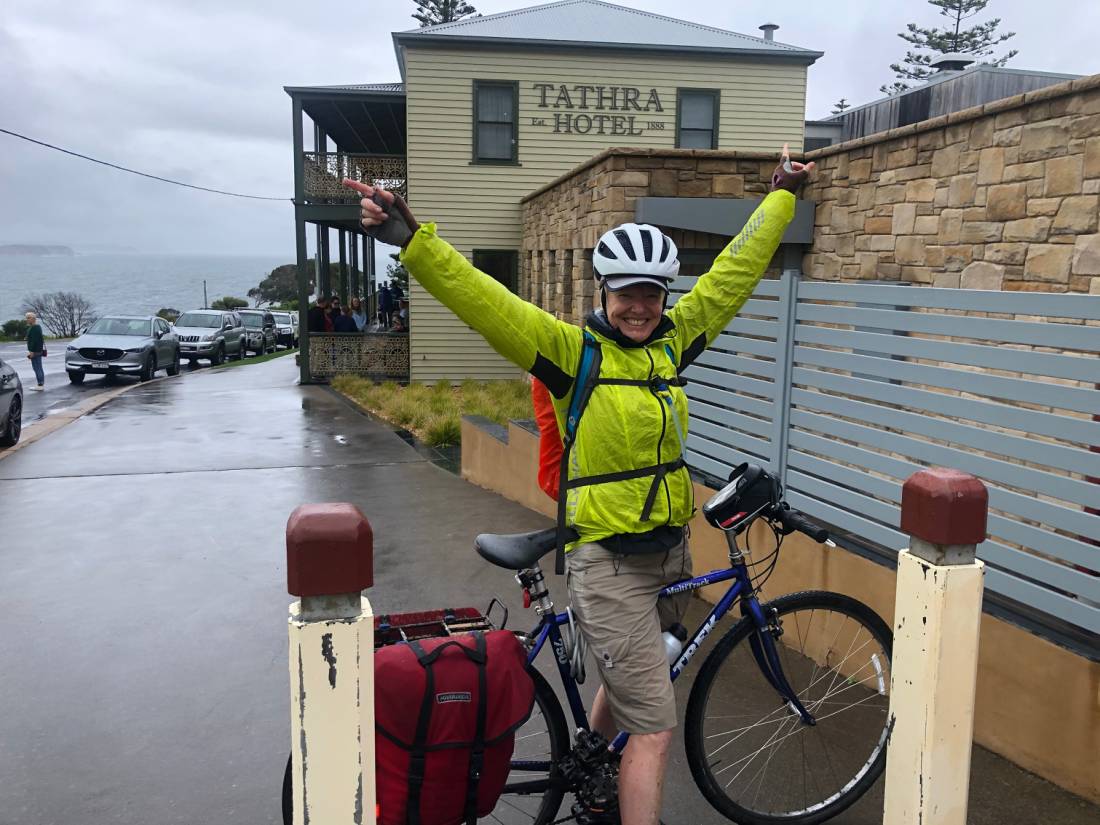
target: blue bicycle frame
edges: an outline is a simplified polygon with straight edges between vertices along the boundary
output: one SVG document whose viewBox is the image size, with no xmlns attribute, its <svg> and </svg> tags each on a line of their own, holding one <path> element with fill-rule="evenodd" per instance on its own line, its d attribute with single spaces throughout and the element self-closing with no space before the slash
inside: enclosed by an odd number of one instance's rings
<svg viewBox="0 0 1100 825">
<path fill-rule="evenodd" d="M 673 682 L 680 676 L 707 637 L 741 596 L 741 615 L 751 619 L 758 631 L 750 637 L 751 651 L 764 677 L 806 725 L 815 725 L 815 719 L 804 707 L 789 684 L 781 668 L 774 640 L 765 613 L 752 588 L 750 574 L 744 562 L 734 562 L 730 568 L 714 571 L 669 585 L 660 592 L 659 597 L 664 598 L 727 581 L 733 583 L 692 636 L 678 660 L 671 666 L 670 677 Z M 560 628 L 570 622 L 567 612 L 544 616 L 529 637 L 535 639 L 527 660 L 531 666 L 549 639 L 575 726 L 588 730 L 589 724 L 577 684 L 570 671 L 569 655 Z M 610 744 L 611 750 L 621 753 L 630 735 L 621 731 Z M 531 769 L 546 768 L 546 763 L 513 761 L 513 766 Z"/>
</svg>

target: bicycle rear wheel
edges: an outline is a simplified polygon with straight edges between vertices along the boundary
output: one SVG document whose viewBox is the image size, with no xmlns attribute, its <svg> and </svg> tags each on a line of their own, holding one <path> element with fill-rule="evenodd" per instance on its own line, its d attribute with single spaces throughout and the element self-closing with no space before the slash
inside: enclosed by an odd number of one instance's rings
<svg viewBox="0 0 1100 825">
<path fill-rule="evenodd" d="M 884 768 L 888 735 L 891 634 L 886 624 L 868 606 L 838 593 L 806 592 L 784 596 L 764 606 L 766 616 L 775 611 L 783 632 L 774 644 L 788 683 L 817 724 L 807 726 L 766 680 L 752 652 L 750 640 L 758 632 L 750 618 L 743 619 L 722 638 L 703 664 L 691 690 L 685 724 L 687 758 L 697 785 L 711 804 L 732 821 L 745 825 L 812 824 L 823 822 L 852 805 L 876 780 Z"/>
<path fill-rule="evenodd" d="M 532 667 L 530 672 L 535 684 L 535 705 L 529 720 L 517 731 L 510 772 L 503 792 L 493 812 L 488 816 L 479 818 L 478 823 L 506 825 L 549 825 L 554 819 L 563 800 L 565 789 L 558 777 L 558 764 L 569 748 L 569 732 L 561 706 L 551 686 L 541 674 Z"/>
</svg>

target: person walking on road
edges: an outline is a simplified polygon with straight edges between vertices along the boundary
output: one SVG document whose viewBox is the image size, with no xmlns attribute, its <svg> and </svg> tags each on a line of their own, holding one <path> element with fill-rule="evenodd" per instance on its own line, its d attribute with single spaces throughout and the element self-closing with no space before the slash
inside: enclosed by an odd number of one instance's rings
<svg viewBox="0 0 1100 825">
<path fill-rule="evenodd" d="M 547 385 L 561 435 L 574 393 L 580 391 L 584 413 L 560 481 L 559 529 L 572 526 L 579 539 L 568 544 L 568 587 L 576 617 L 597 659 L 602 683 L 589 716 L 593 729 L 610 738 L 618 729 L 632 735 L 623 754 L 618 783 L 622 825 L 658 825 L 666 763 L 678 717 L 661 631 L 679 620 L 686 604 L 657 599 L 661 588 L 692 574 L 685 528 L 694 512 L 692 484 L 684 458 L 689 407 L 680 374 L 713 342 L 754 291 L 795 212 L 796 193 L 814 166 L 791 162 L 785 145 L 768 194 L 741 230 L 689 292 L 668 309 L 669 286 L 680 270 L 675 243 L 654 226 L 627 223 L 603 234 L 593 251 L 593 267 L 602 308 L 588 317 L 584 329 L 554 318 L 479 270 L 440 237 L 434 224 L 420 225 L 400 196 L 350 179 L 343 184 L 361 193 L 361 225 L 369 235 L 402 247 L 401 262 L 425 289 L 483 336 L 493 348 Z"/>
<path fill-rule="evenodd" d="M 29 326 L 26 338 L 28 352 L 27 356 L 31 363 L 36 378 L 37 384 L 33 389 L 37 391 L 44 391 L 44 372 L 42 364 L 42 359 L 45 353 L 44 336 L 41 326 L 38 322 L 36 316 L 32 311 L 25 314 L 25 319 Z"/>
</svg>

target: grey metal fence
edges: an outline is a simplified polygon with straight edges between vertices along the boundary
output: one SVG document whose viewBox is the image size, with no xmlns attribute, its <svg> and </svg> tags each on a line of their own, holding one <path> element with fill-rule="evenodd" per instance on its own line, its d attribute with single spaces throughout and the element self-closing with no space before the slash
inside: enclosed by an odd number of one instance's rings
<svg viewBox="0 0 1100 825">
<path fill-rule="evenodd" d="M 990 490 L 989 539 L 980 546 L 990 591 L 1088 633 L 1100 633 L 1100 361 L 1100 296 L 997 292 L 799 281 L 797 273 L 787 272 L 778 280 L 763 282 L 738 317 L 687 373 L 692 410 L 688 457 L 691 466 L 722 479 L 740 461 L 764 463 L 783 478 L 791 505 L 880 549 L 905 547 L 906 538 L 899 530 L 901 482 L 917 469 L 932 465 L 955 467 L 981 477 Z M 678 294 L 691 287 L 693 278 L 676 283 Z"/>
</svg>

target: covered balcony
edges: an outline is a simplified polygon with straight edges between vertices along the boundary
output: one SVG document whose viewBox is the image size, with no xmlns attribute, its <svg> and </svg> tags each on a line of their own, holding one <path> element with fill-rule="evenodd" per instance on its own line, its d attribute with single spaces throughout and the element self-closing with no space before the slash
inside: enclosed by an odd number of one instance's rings
<svg viewBox="0 0 1100 825">
<path fill-rule="evenodd" d="M 345 306 L 352 296 L 361 298 L 371 319 L 378 311 L 374 241 L 358 233 L 358 196 L 339 183 L 344 177 L 377 182 L 403 195 L 407 193 L 406 126 L 405 91 L 402 83 L 312 87 L 284 87 L 292 101 L 296 239 L 300 277 L 299 298 L 302 330 L 307 329 L 309 285 L 305 272 L 311 249 L 315 251 L 316 295 L 338 295 Z M 315 332 L 301 337 L 300 369 L 302 382 L 324 380 L 337 373 L 355 373 L 377 378 L 408 380 L 408 343 L 381 341 L 368 345 L 339 335 Z M 394 356 L 403 350 L 404 359 Z"/>
</svg>

